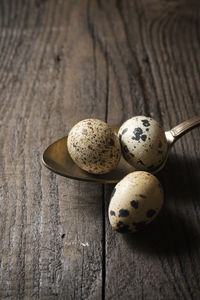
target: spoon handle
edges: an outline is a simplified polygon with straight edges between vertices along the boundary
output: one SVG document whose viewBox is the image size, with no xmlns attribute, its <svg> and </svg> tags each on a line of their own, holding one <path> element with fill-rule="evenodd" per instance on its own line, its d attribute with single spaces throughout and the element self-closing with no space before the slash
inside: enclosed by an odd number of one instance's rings
<svg viewBox="0 0 200 300">
<path fill-rule="evenodd" d="M 170 132 L 173 137 L 173 139 L 172 143 L 176 142 L 179 138 L 194 128 L 200 126 L 200 116 L 197 116 L 185 121 L 171 129 Z"/>
</svg>

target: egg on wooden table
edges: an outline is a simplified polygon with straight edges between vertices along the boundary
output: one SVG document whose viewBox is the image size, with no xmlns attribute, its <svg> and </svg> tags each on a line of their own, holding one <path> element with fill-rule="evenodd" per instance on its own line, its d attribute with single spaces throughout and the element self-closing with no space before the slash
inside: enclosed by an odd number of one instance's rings
<svg viewBox="0 0 200 300">
<path fill-rule="evenodd" d="M 112 228 L 119 232 L 123 233 L 134 232 L 144 229 L 148 224 L 152 222 L 159 213 L 163 204 L 163 200 L 164 196 L 163 189 L 159 181 L 155 176 L 150 173 L 142 171 L 136 171 L 129 174 L 120 181 L 115 187 L 112 193 L 108 211 L 109 219 Z"/>
<path fill-rule="evenodd" d="M 136 170 L 142 170 L 151 172 L 160 166 L 166 157 L 168 148 L 167 141 L 164 130 L 159 124 L 159 123 L 151 118 L 143 116 L 137 116 L 130 119 L 123 123 L 119 130 L 118 135 L 121 143 L 122 151 L 123 156 L 128 163 L 136 168 Z"/>
<path fill-rule="evenodd" d="M 67 143 L 68 150 L 71 157 L 74 162 L 82 169 L 90 173 L 95 174 L 104 174 L 109 172 L 117 166 L 119 162 L 121 155 L 121 148 L 119 140 L 117 135 L 114 131 L 109 125 L 102 121 L 97 119 L 85 119 L 76 124 L 70 131 L 68 136 Z"/>
</svg>

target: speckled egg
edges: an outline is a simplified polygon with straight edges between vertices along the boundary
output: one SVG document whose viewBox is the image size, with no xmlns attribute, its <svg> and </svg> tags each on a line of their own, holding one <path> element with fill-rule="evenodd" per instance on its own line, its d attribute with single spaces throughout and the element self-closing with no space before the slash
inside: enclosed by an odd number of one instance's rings
<svg viewBox="0 0 200 300">
<path fill-rule="evenodd" d="M 167 142 L 164 130 L 159 124 L 158 122 L 151 118 L 143 116 L 136 116 L 126 121 L 120 128 L 118 134 L 121 143 L 122 151 L 124 157 L 127 162 L 133 166 L 138 170 L 152 171 L 161 165 L 166 156 L 167 152 Z"/>
<path fill-rule="evenodd" d="M 163 204 L 164 193 L 162 187 L 160 183 L 156 177 L 150 173 L 142 171 L 136 171 L 129 174 L 120 181 L 115 187 L 111 196 L 108 213 L 110 223 L 113 229 L 119 232 L 123 233 L 134 232 L 144 229 L 158 214 Z"/>
<path fill-rule="evenodd" d="M 73 161 L 82 169 L 90 173 L 95 174 L 104 174 L 110 171 L 116 167 L 119 162 L 121 155 L 121 149 L 119 140 L 117 135 L 109 125 L 104 122 L 100 120 L 94 119 L 86 119 L 81 121 L 74 126 L 69 133 L 67 143 L 69 153 Z"/>
</svg>

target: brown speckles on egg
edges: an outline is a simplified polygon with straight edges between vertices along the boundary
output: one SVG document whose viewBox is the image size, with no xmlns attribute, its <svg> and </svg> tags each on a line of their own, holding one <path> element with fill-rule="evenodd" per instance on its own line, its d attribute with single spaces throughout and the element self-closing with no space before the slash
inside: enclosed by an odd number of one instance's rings
<svg viewBox="0 0 200 300">
<path fill-rule="evenodd" d="M 78 166 L 84 170 L 91 173 L 98 174 L 102 174 L 106 173 L 110 171 L 116 167 L 120 159 L 121 153 L 121 148 L 119 140 L 113 129 L 104 122 L 96 119 L 86 119 L 76 124 L 71 130 L 68 137 L 67 144 L 69 153 L 71 157 Z"/>
<path fill-rule="evenodd" d="M 153 217 L 156 212 L 155 209 L 149 209 L 146 214 L 147 218 L 149 218 Z"/>
<path fill-rule="evenodd" d="M 126 133 L 128 130 L 128 128 L 125 128 L 124 130 L 123 128 L 122 135 Z"/>
<path fill-rule="evenodd" d="M 115 216 L 115 211 L 111 210 L 110 209 L 110 214 L 111 216 Z"/>
<path fill-rule="evenodd" d="M 134 232 L 139 230 L 143 230 L 158 214 L 163 204 L 163 191 L 160 187 L 158 179 L 153 175 L 149 173 L 141 171 L 137 171 L 129 174 L 116 185 L 112 196 L 110 201 L 109 208 L 109 220 L 112 228 L 119 232 Z M 111 211 L 116 212 L 112 215 Z"/>
<path fill-rule="evenodd" d="M 129 216 L 129 211 L 126 209 L 120 209 L 119 211 L 119 215 L 117 216 L 121 217 L 125 217 Z"/>
<path fill-rule="evenodd" d="M 145 119 L 141 120 L 141 121 L 145 127 L 151 126 L 150 125 L 150 123 L 148 119 Z"/>
<path fill-rule="evenodd" d="M 141 137 L 142 141 L 144 141 L 145 142 L 147 138 L 147 135 L 142 135 Z"/>
<path fill-rule="evenodd" d="M 132 207 L 134 207 L 136 210 L 138 208 L 138 204 L 139 205 L 137 200 L 132 200 L 130 203 Z"/>
<path fill-rule="evenodd" d="M 156 169 L 160 165 L 160 161 L 162 161 L 165 159 L 167 151 L 167 142 L 164 130 L 160 126 L 156 121 L 151 118 L 142 116 L 138 116 L 132 118 L 128 120 L 120 127 L 118 135 L 120 136 L 120 141 L 122 148 L 122 153 L 127 162 L 139 170 L 152 170 L 152 165 Z M 134 155 L 127 155 L 127 148 L 128 146 L 129 153 Z M 125 134 L 121 134 L 126 130 L 127 129 Z"/>
<path fill-rule="evenodd" d="M 113 139 L 110 139 L 110 146 L 115 146 L 115 143 Z"/>
</svg>

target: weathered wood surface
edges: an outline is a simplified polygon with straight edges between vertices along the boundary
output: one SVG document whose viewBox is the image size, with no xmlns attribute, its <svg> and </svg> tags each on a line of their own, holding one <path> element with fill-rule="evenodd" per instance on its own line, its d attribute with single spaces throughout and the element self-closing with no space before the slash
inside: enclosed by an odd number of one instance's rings
<svg viewBox="0 0 200 300">
<path fill-rule="evenodd" d="M 144 232 L 130 236 L 115 233 L 109 228 L 107 212 L 110 194 L 113 187 L 75 181 L 55 175 L 41 165 L 41 157 L 44 150 L 51 142 L 65 135 L 76 122 L 89 116 L 105 120 L 112 124 L 119 124 L 133 115 L 150 115 L 168 129 L 200 112 L 200 6 L 199 1 L 177 0 L 173 1 L 157 0 L 112 1 L 94 0 L 87 1 L 41 0 L 1 0 L 0 5 L 0 161 L 1 166 L 0 179 L 0 299 L 188 299 L 200 299 L 200 226 L 200 160 L 199 156 L 200 142 L 200 130 L 196 129 L 175 144 L 166 167 L 159 176 L 165 190 L 165 205 L 158 219 Z"/>
</svg>

